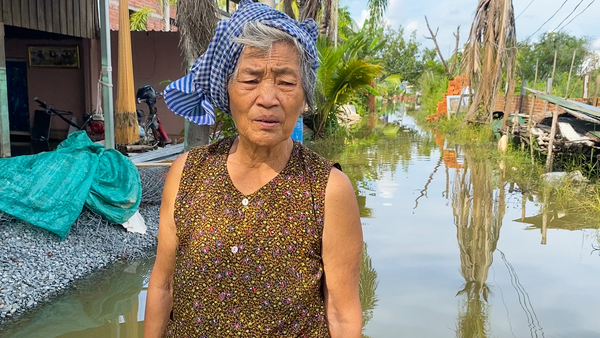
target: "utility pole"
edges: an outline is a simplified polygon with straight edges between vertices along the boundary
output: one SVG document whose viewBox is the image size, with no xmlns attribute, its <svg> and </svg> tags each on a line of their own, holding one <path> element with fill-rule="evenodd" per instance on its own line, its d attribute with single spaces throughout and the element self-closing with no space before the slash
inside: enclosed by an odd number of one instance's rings
<svg viewBox="0 0 600 338">
<path fill-rule="evenodd" d="M 8 102 L 7 85 L 8 87 L 7 74 L 5 60 L 4 30 L 4 23 L 0 21 L 0 157 L 11 157 L 10 134 L 9 115 L 8 106 Z"/>
<path fill-rule="evenodd" d="M 163 8 L 162 7 L 163 17 L 163 30 L 167 32 L 171 31 L 170 26 L 170 5 L 169 0 L 162 0 Z"/>
<path fill-rule="evenodd" d="M 100 0 L 100 15 L 101 37 L 102 63 L 102 75 L 103 95 L 102 93 L 104 116 L 105 140 L 105 149 L 114 149 L 115 145 L 114 134 L 114 119 L 113 94 L 112 73 L 110 32 L 109 9 L 109 0 Z"/>
</svg>

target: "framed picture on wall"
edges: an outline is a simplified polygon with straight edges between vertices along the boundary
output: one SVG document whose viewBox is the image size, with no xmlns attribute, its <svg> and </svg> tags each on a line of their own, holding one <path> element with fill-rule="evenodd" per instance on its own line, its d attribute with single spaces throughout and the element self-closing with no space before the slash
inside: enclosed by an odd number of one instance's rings
<svg viewBox="0 0 600 338">
<path fill-rule="evenodd" d="M 80 68 L 79 50 L 79 46 L 29 46 L 28 49 L 29 67 L 49 67 L 72 68 Z"/>
</svg>

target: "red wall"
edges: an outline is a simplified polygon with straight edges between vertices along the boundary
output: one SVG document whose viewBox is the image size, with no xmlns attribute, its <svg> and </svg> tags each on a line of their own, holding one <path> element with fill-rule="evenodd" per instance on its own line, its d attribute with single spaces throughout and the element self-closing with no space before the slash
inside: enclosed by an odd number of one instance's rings
<svg viewBox="0 0 600 338">
<path fill-rule="evenodd" d="M 154 30 L 161 31 L 163 27 L 162 15 L 162 11 L 157 0 L 128 0 L 128 5 L 131 10 L 136 10 L 142 7 L 147 7 L 152 9 L 155 11 L 149 17 L 147 24 L 147 30 L 152 31 Z M 110 0 L 109 5 L 109 10 L 110 26 L 111 30 L 119 30 L 119 0 Z M 176 5 L 170 7 L 170 18 L 175 19 L 176 17 Z M 171 26 L 174 31 L 176 27 Z"/>
<path fill-rule="evenodd" d="M 534 112 L 534 116 L 537 121 L 543 119 L 544 108 L 547 102 L 539 98 L 535 99 Z M 522 114 L 529 114 L 531 107 L 532 95 L 530 94 L 527 96 L 523 97 L 523 100 L 520 112 Z M 505 95 L 499 94 L 494 106 L 494 111 L 504 111 L 505 99 Z M 520 99 L 519 95 L 513 95 L 510 106 L 510 111 L 514 112 L 519 104 Z M 571 98 L 569 99 L 578 102 L 587 103 L 588 99 L 576 98 Z M 554 109 L 554 105 L 548 102 L 546 110 L 548 112 L 552 112 Z M 563 113 L 565 110 L 559 107 L 558 113 Z M 600 100 L 599 103 L 600 106 Z"/>
</svg>

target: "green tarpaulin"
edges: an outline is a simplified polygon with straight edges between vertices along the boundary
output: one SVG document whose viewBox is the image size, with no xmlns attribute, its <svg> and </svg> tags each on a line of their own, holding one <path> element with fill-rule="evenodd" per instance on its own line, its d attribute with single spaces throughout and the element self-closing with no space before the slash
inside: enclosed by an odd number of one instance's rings
<svg viewBox="0 0 600 338">
<path fill-rule="evenodd" d="M 72 134 L 53 151 L 39 154 L 0 159 L 0 211 L 4 212 L 34 225 L 49 230 L 64 239 L 71 226 L 80 214 L 84 206 L 101 215 L 108 221 L 121 224 L 128 220 L 138 209 L 141 198 L 141 184 L 138 170 L 128 158 L 114 150 L 105 150 L 103 146 L 92 142 L 84 131 L 79 131 Z"/>
</svg>

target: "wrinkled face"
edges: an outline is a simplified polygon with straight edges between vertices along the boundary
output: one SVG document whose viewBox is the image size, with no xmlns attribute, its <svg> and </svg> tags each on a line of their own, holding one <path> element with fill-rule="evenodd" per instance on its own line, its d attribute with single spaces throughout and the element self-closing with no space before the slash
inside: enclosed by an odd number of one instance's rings
<svg viewBox="0 0 600 338">
<path fill-rule="evenodd" d="M 274 43 L 269 53 L 253 47 L 245 47 L 238 61 L 239 65 L 237 76 L 231 80 L 228 90 L 231 113 L 241 137 L 259 146 L 275 146 L 289 138 L 304 107 L 305 101 L 300 72 L 300 61 L 298 53 L 292 45 L 285 43 Z"/>
</svg>

